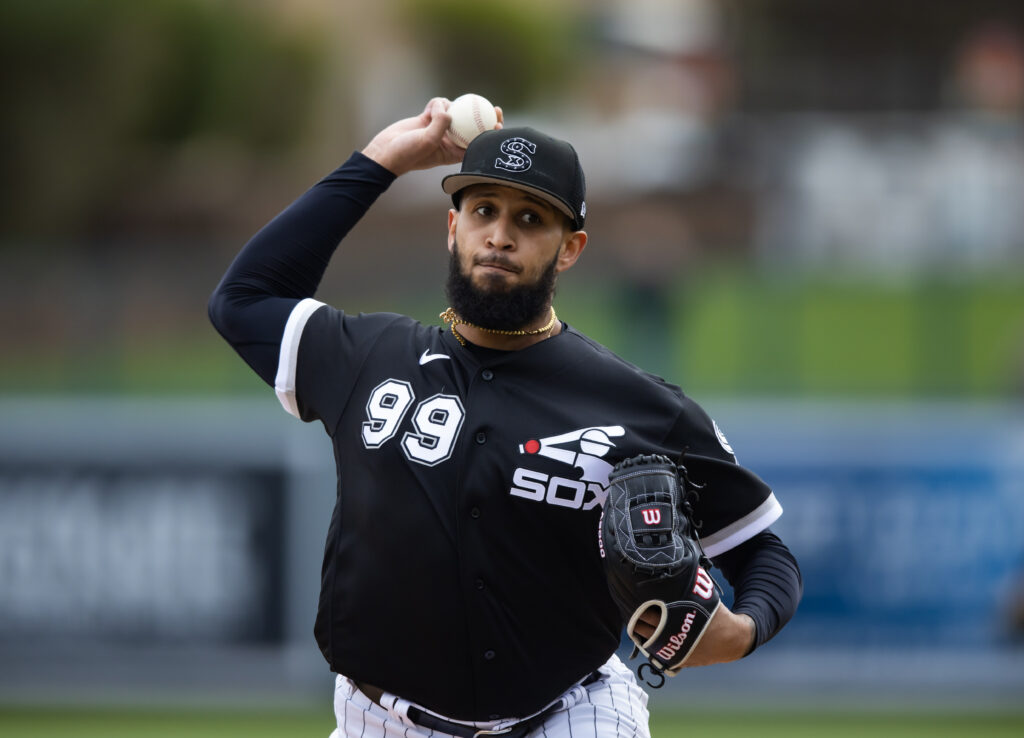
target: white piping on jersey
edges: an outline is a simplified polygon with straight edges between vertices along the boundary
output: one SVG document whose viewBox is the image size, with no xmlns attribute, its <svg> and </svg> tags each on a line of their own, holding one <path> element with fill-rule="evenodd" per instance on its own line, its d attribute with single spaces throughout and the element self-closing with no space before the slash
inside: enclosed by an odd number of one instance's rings
<svg viewBox="0 0 1024 738">
<path fill-rule="evenodd" d="M 751 512 L 727 526 L 705 538 L 701 537 L 700 541 L 705 554 L 710 558 L 729 550 L 749 539 L 769 526 L 781 516 L 783 509 L 772 492 L 767 499 Z"/>
<path fill-rule="evenodd" d="M 308 320 L 314 312 L 326 304 L 312 298 L 305 298 L 296 304 L 288 318 L 281 341 L 278 370 L 275 379 L 275 391 L 279 400 L 286 411 L 296 417 L 300 417 L 295 394 L 298 350 L 303 330 Z"/>
</svg>

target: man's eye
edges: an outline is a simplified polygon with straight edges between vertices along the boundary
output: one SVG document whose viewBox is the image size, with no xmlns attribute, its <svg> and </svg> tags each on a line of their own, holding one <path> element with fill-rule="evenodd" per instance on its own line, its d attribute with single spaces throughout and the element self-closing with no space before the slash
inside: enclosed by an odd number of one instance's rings
<svg viewBox="0 0 1024 738">
<path fill-rule="evenodd" d="M 528 211 L 522 214 L 522 220 L 526 223 L 530 225 L 539 225 L 542 221 L 541 217 L 536 213 Z"/>
<path fill-rule="evenodd" d="M 482 216 L 487 216 L 491 214 L 494 210 L 488 205 L 478 205 L 474 210 L 475 213 Z"/>
</svg>

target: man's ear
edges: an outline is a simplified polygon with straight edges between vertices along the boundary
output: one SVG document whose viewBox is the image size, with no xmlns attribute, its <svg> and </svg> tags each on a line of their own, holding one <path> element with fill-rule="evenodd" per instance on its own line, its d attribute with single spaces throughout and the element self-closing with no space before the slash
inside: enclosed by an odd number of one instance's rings
<svg viewBox="0 0 1024 738">
<path fill-rule="evenodd" d="M 448 249 L 451 253 L 455 243 L 456 225 L 457 223 L 458 211 L 454 209 L 449 209 L 448 214 Z"/>
<path fill-rule="evenodd" d="M 556 271 L 559 272 L 565 271 L 573 266 L 585 248 L 589 237 L 585 231 L 576 231 L 570 233 L 564 242 L 561 249 L 556 266 Z"/>
</svg>

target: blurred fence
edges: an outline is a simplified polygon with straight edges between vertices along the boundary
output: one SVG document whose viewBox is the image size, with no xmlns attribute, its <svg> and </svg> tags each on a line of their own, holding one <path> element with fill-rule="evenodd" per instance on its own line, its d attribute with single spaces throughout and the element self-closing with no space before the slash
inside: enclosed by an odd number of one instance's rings
<svg viewBox="0 0 1024 738">
<path fill-rule="evenodd" d="M 0 701 L 326 699 L 331 680 L 311 638 L 322 546 L 334 494 L 332 455 L 320 426 L 295 423 L 268 397 L 263 400 L 6 399 L 0 404 L 0 672 Z M 800 701 L 825 689 L 841 696 L 881 690 L 889 698 L 954 695 L 959 699 L 1013 700 L 1024 688 L 1024 420 L 1018 408 L 959 404 L 851 404 L 721 400 L 706 403 L 741 457 L 773 486 L 787 511 L 776 527 L 801 561 L 807 592 L 796 620 L 769 645 L 742 663 L 685 674 L 662 693 L 677 700 L 680 690 Z"/>
</svg>

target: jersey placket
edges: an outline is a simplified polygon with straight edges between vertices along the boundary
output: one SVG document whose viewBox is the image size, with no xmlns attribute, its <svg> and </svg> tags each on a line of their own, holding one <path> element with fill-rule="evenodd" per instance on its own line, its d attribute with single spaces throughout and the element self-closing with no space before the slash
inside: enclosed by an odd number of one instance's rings
<svg viewBox="0 0 1024 738">
<path fill-rule="evenodd" d="M 498 506 L 491 496 L 493 492 L 477 481 L 480 472 L 475 470 L 488 465 L 486 457 L 494 452 L 490 438 L 491 426 L 485 422 L 472 422 L 477 418 L 495 418 L 502 410 L 491 396 L 497 372 L 488 367 L 477 366 L 472 369 L 473 374 L 464 398 L 467 421 L 457 453 L 457 463 L 460 470 L 456 489 L 458 555 L 471 663 L 475 674 L 475 699 L 477 703 L 500 690 L 498 671 L 501 667 L 503 643 L 499 632 L 491 626 L 486 599 L 490 597 L 491 574 L 486 568 L 487 555 L 483 555 L 488 537 L 486 531 L 494 522 L 487 517 L 498 514 Z M 494 714 L 489 719 L 498 719 L 505 716 Z"/>
</svg>

